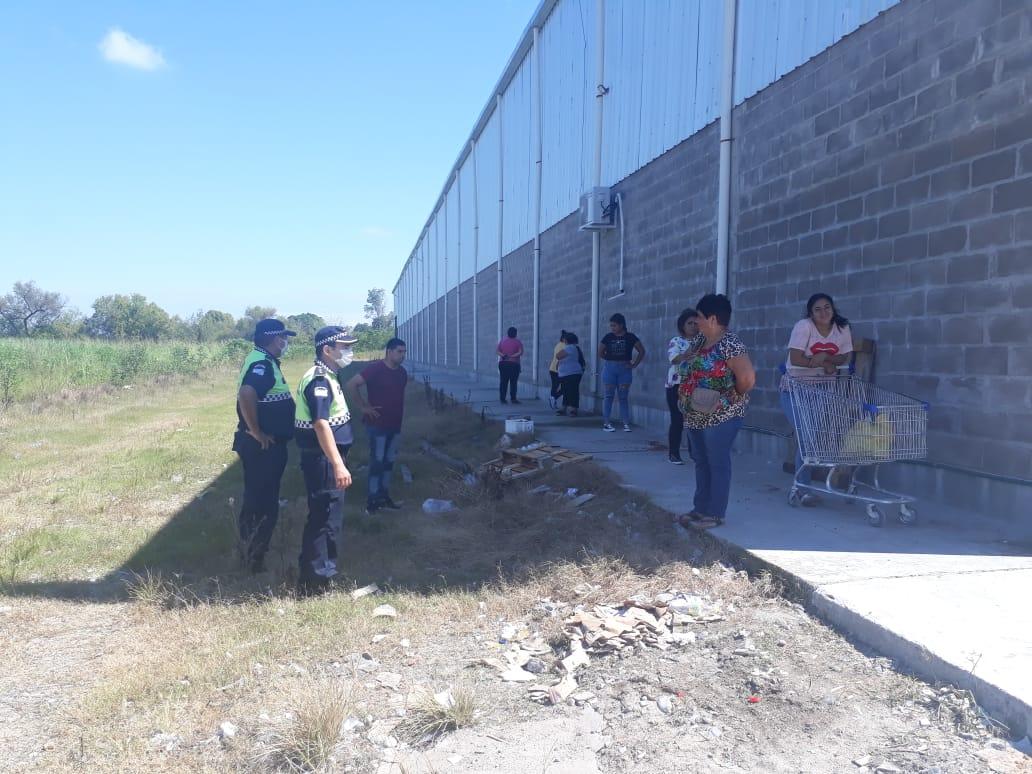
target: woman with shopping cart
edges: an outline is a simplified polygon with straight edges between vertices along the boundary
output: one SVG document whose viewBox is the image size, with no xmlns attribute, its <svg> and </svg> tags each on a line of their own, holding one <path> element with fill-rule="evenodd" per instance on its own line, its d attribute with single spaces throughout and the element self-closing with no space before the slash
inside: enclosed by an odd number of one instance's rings
<svg viewBox="0 0 1032 774">
<path fill-rule="evenodd" d="M 697 303 L 697 323 L 699 334 L 693 342 L 691 357 L 681 363 L 682 371 L 679 389 L 679 402 L 690 441 L 690 455 L 695 465 L 696 485 L 692 511 L 680 517 L 681 524 L 707 528 L 723 524 L 728 504 L 732 469 L 731 448 L 744 419 L 749 393 L 755 385 L 755 372 L 745 346 L 737 335 L 728 330 L 733 307 L 725 295 L 708 294 Z"/>
<path fill-rule="evenodd" d="M 899 522 L 908 525 L 916 524 L 917 514 L 913 497 L 884 488 L 879 479 L 879 467 L 885 463 L 922 459 L 926 456 L 928 403 L 863 381 L 851 373 L 838 371 L 851 359 L 852 341 L 847 321 L 837 313 L 830 295 L 819 293 L 808 299 L 807 316 L 794 327 L 781 388 L 784 409 L 796 430 L 796 474 L 787 499 L 792 506 L 816 503 L 815 493 L 865 503 L 869 525 L 883 526 L 886 507 L 898 508 Z M 819 481 L 812 480 L 811 471 L 818 467 L 826 469 Z"/>
<path fill-rule="evenodd" d="M 799 423 L 794 415 L 789 384 L 791 378 L 812 378 L 837 374 L 838 368 L 849 364 L 854 349 L 848 320 L 837 311 L 831 296 L 825 293 L 815 293 L 808 300 L 804 317 L 794 325 L 789 341 L 788 354 L 779 391 L 780 400 L 783 411 L 797 434 Z M 803 484 L 811 481 L 810 469 L 805 466 L 797 444 L 795 461 L 796 477 Z M 811 493 L 801 493 L 800 504 L 811 507 L 819 503 L 819 498 Z"/>
</svg>

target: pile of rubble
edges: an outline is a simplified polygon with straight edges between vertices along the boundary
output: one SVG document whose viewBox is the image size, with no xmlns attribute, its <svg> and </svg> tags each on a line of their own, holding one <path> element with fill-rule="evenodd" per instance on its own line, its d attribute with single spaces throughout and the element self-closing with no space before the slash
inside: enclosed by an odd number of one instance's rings
<svg viewBox="0 0 1032 774">
<path fill-rule="evenodd" d="M 628 648 L 656 648 L 662 650 L 690 645 L 697 639 L 692 627 L 724 619 L 722 603 L 706 597 L 672 590 L 649 598 L 643 595 L 631 597 L 619 605 L 602 604 L 591 606 L 577 605 L 563 621 L 564 656 L 560 656 L 537 634 L 532 634 L 529 629 L 508 624 L 502 627 L 498 643 L 490 644 L 501 651 L 499 655 L 482 659 L 480 663 L 497 670 L 501 679 L 510 682 L 534 682 L 527 690 L 533 700 L 553 704 L 561 703 L 572 697 L 576 701 L 588 700 L 592 694 L 578 691 L 577 670 L 590 664 L 591 657 L 615 653 Z M 541 605 L 554 616 L 568 606 L 543 599 Z M 537 682 L 548 672 L 561 675 L 559 681 L 548 685 Z"/>
</svg>

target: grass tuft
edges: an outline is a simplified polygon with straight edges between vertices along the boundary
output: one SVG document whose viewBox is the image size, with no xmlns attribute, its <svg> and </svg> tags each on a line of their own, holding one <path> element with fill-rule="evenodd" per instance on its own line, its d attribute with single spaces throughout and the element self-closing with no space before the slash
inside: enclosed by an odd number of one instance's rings
<svg viewBox="0 0 1032 774">
<path fill-rule="evenodd" d="M 291 719 L 284 729 L 273 734 L 271 742 L 259 755 L 255 762 L 275 770 L 285 770 L 293 772 L 316 772 L 328 765 L 341 738 L 342 726 L 353 706 L 352 692 L 346 684 L 338 681 L 312 681 L 303 684 L 292 707 Z"/>
<path fill-rule="evenodd" d="M 467 687 L 456 687 L 434 695 L 425 690 L 417 694 L 404 719 L 394 730 L 395 735 L 415 746 L 431 746 L 442 734 L 472 725 L 476 719 L 477 709 L 475 693 Z"/>
</svg>

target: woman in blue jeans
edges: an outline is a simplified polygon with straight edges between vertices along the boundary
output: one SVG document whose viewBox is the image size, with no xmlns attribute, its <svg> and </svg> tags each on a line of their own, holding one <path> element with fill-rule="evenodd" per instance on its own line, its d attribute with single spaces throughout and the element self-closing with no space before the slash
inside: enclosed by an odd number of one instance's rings
<svg viewBox="0 0 1032 774">
<path fill-rule="evenodd" d="M 723 524 L 729 498 L 732 468 L 731 451 L 734 440 L 742 424 L 748 402 L 748 394 L 755 385 L 755 372 L 745 347 L 737 335 L 728 330 L 732 309 L 730 301 L 723 295 L 710 294 L 703 297 L 696 306 L 699 335 L 692 342 L 694 353 L 683 368 L 679 399 L 690 441 L 690 453 L 695 465 L 696 485 L 693 511 L 680 517 L 681 523 L 707 528 Z"/>
<path fill-rule="evenodd" d="M 631 432 L 628 394 L 632 381 L 633 370 L 641 363 L 645 355 L 645 349 L 639 338 L 627 330 L 624 315 L 615 312 L 610 319 L 610 333 L 606 334 L 598 345 L 597 357 L 603 361 L 602 380 L 604 390 L 602 430 L 606 432 L 614 432 L 615 428 L 610 420 L 612 413 L 614 398 L 618 396 L 624 432 Z"/>
</svg>

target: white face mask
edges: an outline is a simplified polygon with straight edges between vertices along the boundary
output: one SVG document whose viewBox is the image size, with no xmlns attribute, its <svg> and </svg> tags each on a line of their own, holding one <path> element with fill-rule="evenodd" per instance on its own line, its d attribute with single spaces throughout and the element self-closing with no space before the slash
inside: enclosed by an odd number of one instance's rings
<svg viewBox="0 0 1032 774">
<path fill-rule="evenodd" d="M 348 347 L 340 353 L 335 362 L 339 368 L 345 368 L 353 362 L 354 358 L 354 354 L 352 349 Z"/>
</svg>

